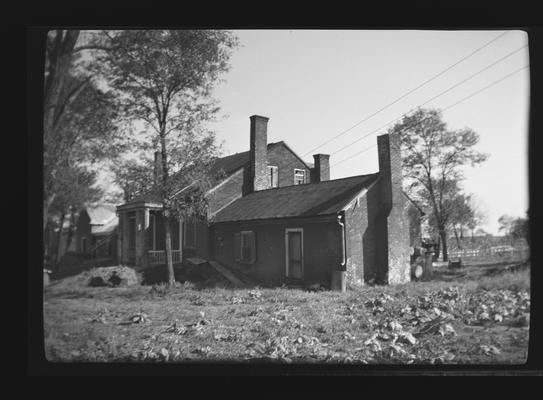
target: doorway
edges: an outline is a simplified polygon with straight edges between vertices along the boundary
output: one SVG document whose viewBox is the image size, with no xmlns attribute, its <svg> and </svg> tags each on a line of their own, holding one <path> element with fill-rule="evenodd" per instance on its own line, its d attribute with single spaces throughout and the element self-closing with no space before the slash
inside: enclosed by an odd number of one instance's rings
<svg viewBox="0 0 543 400">
<path fill-rule="evenodd" d="M 286 265 L 286 277 L 290 279 L 302 280 L 303 278 L 304 261 L 303 252 L 303 229 L 298 228 L 296 229 L 286 229 L 285 233 Z"/>
</svg>

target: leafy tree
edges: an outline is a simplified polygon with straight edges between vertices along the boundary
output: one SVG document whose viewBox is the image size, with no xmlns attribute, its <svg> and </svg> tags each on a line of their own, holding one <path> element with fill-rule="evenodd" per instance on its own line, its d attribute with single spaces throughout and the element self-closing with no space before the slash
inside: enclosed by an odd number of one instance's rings
<svg viewBox="0 0 543 400">
<path fill-rule="evenodd" d="M 516 239 L 525 239 L 530 244 L 529 219 L 521 217 L 515 218 L 506 214 L 501 216 L 498 220 L 499 225 L 499 232 L 501 232 L 512 241 Z"/>
<path fill-rule="evenodd" d="M 475 221 L 475 213 L 470 204 L 470 197 L 462 193 L 458 193 L 452 200 L 450 205 L 451 207 L 451 212 L 449 218 L 449 224 L 454 234 L 458 248 L 461 249 L 462 247 L 460 240 L 462 235 L 463 227 L 469 225 Z"/>
<path fill-rule="evenodd" d="M 101 59 L 106 67 L 103 71 L 107 77 L 109 83 L 120 95 L 125 117 L 134 120 L 142 120 L 148 130 L 147 150 L 159 150 L 162 168 L 156 186 L 163 202 L 163 214 L 167 221 L 174 217 L 190 217 L 200 213 L 205 209 L 205 199 L 203 195 L 209 182 L 207 178 L 211 161 L 219 154 L 214 134 L 204 129 L 204 123 L 214 117 L 219 110 L 211 92 L 220 75 L 228 70 L 228 61 L 232 50 L 237 44 L 236 38 L 229 31 L 201 30 L 132 30 L 107 34 L 114 49 L 104 54 Z M 165 223 L 165 246 L 169 285 L 175 284 L 171 250 L 171 228 L 169 223 Z M 177 196 L 179 188 L 193 184 L 190 196 Z"/>
<path fill-rule="evenodd" d="M 450 222 L 453 206 L 455 199 L 459 192 L 458 183 L 463 179 L 462 168 L 467 165 L 475 165 L 484 161 L 488 156 L 478 152 L 474 149 L 479 140 L 477 133 L 468 128 L 457 130 L 449 130 L 442 118 L 441 110 L 432 109 L 419 109 L 410 115 L 405 116 L 402 120 L 389 130 L 389 134 L 398 134 L 401 138 L 404 177 L 406 185 L 405 190 L 414 198 L 424 203 L 429 211 L 429 217 L 438 232 L 444 260 L 448 260 L 447 247 L 447 227 Z"/>
<path fill-rule="evenodd" d="M 114 97 L 103 88 L 86 66 L 89 62 L 82 56 L 85 50 L 106 48 L 97 41 L 89 39 L 78 30 L 55 30 L 49 32 L 46 43 L 45 62 L 43 136 L 44 152 L 44 233 L 57 221 L 62 220 L 70 208 L 77 207 L 84 200 L 91 201 L 96 195 L 90 188 L 95 182 L 96 174 L 92 172 L 95 163 L 109 157 L 122 147 L 116 124 L 117 115 Z M 47 250 L 51 235 L 45 235 Z M 90 198 L 82 199 L 87 194 Z"/>
</svg>

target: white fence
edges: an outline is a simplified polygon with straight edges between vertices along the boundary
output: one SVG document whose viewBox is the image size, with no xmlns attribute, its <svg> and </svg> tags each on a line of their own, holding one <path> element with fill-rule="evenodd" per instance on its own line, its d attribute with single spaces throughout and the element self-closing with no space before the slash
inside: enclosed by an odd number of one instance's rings
<svg viewBox="0 0 543 400">
<path fill-rule="evenodd" d="M 449 251 L 448 253 L 449 259 L 453 260 L 459 258 L 466 261 L 471 261 L 494 260 L 498 261 L 502 260 L 506 261 L 513 260 L 523 260 L 529 257 L 530 253 L 530 249 L 528 247 L 516 248 L 509 246 L 498 246 L 494 247 L 481 249 L 466 249 Z"/>
<path fill-rule="evenodd" d="M 148 252 L 149 264 L 153 265 L 158 264 L 166 264 L 166 258 L 165 251 L 163 250 L 150 250 Z M 181 251 L 179 250 L 172 250 L 172 259 L 173 263 L 180 263 L 181 261 Z"/>
</svg>

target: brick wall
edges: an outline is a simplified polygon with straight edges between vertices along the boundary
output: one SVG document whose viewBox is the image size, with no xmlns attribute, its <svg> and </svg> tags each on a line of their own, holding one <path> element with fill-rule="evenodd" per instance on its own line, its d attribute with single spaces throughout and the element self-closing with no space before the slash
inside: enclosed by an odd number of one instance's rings
<svg viewBox="0 0 543 400">
<path fill-rule="evenodd" d="M 332 270 L 337 270 L 340 262 L 341 239 L 339 225 L 334 221 L 312 222 L 290 222 L 286 220 L 275 220 L 269 223 L 243 223 L 219 224 L 211 226 L 212 250 L 212 257 L 225 266 L 242 271 L 256 281 L 264 284 L 279 285 L 284 282 L 286 271 L 285 248 L 285 228 L 303 228 L 304 258 L 304 283 L 318 283 L 329 289 Z M 245 230 L 255 231 L 256 245 L 256 262 L 252 264 L 240 264 L 234 260 L 234 234 Z"/>
<path fill-rule="evenodd" d="M 367 199 L 363 197 L 345 212 L 346 248 L 346 253 L 347 283 L 351 284 L 355 283 L 359 284 L 364 282 L 364 248 L 363 241 L 368 224 L 367 213 Z"/>
<path fill-rule="evenodd" d="M 297 157 L 282 143 L 279 143 L 272 147 L 268 152 L 268 165 L 278 167 L 278 187 L 290 186 L 294 184 L 294 169 L 303 169 L 305 171 L 305 183 L 310 183 L 310 169 Z"/>
</svg>

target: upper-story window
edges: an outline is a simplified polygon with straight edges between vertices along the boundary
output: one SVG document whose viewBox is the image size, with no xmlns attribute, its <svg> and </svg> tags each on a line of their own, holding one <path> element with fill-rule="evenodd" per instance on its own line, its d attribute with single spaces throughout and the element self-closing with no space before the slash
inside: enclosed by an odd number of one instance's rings
<svg viewBox="0 0 543 400">
<path fill-rule="evenodd" d="M 276 166 L 268 166 L 268 185 L 270 188 L 274 188 L 278 187 L 278 167 Z"/>
<path fill-rule="evenodd" d="M 294 185 L 304 184 L 305 182 L 305 172 L 307 171 L 300 169 L 294 169 Z"/>
</svg>

